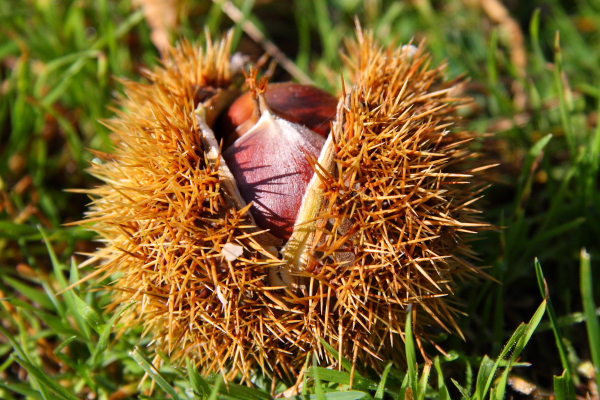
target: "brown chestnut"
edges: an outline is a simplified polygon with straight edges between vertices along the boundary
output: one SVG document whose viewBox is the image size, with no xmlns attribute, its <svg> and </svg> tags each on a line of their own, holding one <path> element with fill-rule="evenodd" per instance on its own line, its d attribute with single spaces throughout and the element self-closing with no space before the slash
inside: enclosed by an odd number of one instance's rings
<svg viewBox="0 0 600 400">
<path fill-rule="evenodd" d="M 326 138 L 330 131 L 330 124 L 335 118 L 338 99 L 331 94 L 317 87 L 290 82 L 269 84 L 264 95 L 266 104 L 273 114 L 290 122 L 302 125 Z M 257 118 L 252 118 L 255 113 L 255 103 L 250 92 L 246 92 L 237 99 L 231 106 L 220 122 L 226 135 L 232 135 L 236 138 L 244 135 L 257 122 Z"/>
<path fill-rule="evenodd" d="M 247 132 L 224 151 L 223 156 L 237 182 L 238 187 L 244 200 L 249 203 L 254 202 L 252 212 L 258 226 L 263 229 L 267 229 L 275 236 L 287 240 L 291 235 L 304 194 L 314 171 L 309 161 L 309 157 L 318 158 L 325 141 L 325 137 L 304 126 L 276 116 L 267 106 L 264 96 L 259 94 L 261 113 L 260 118 Z M 248 95 L 248 103 L 238 103 L 238 110 L 240 104 L 251 104 L 256 101 Z"/>
</svg>

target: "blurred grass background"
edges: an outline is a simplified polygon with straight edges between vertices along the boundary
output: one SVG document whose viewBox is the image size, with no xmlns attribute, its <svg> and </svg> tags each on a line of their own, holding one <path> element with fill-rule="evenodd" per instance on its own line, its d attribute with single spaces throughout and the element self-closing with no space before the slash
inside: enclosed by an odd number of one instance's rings
<svg viewBox="0 0 600 400">
<path fill-rule="evenodd" d="M 476 396 L 471 389 L 485 354 L 496 358 L 519 324 L 530 319 L 542 301 L 534 260 L 538 259 L 546 279 L 555 318 L 544 317 L 521 357 L 532 366 L 512 369 L 509 395 L 526 397 L 516 386 L 521 381 L 533 386 L 530 396 L 560 395 L 556 378 L 568 369 L 567 383 L 579 396 L 598 396 L 592 359 L 600 366 L 600 332 L 595 330 L 600 278 L 600 189 L 598 179 L 600 164 L 600 136 L 598 118 L 600 87 L 600 1 L 491 1 L 487 0 L 413 1 L 370 0 L 220 1 L 170 1 L 174 24 L 165 27 L 161 38 L 175 42 L 179 36 L 199 41 L 209 32 L 217 37 L 229 27 L 237 27 L 237 50 L 257 59 L 265 52 L 262 46 L 243 32 L 242 25 L 249 22 L 318 85 L 334 92 L 339 89 L 339 52 L 345 37 L 354 36 L 356 18 L 384 44 L 426 41 L 436 63 L 448 62 L 450 77 L 469 76 L 465 92 L 476 101 L 462 112 L 469 128 L 481 133 L 494 132 L 475 144 L 490 163 L 502 163 L 488 174 L 492 184 L 483 202 L 484 218 L 502 229 L 487 232 L 472 243 L 495 281 L 465 282 L 457 296 L 468 316 L 460 319 L 466 340 L 450 336 L 440 343 L 451 356 L 438 359 L 452 398 Z M 99 246 L 88 231 L 63 225 L 83 218 L 87 198 L 64 189 L 91 187 L 97 183 L 84 171 L 94 157 L 89 150 L 111 151 L 109 132 L 100 122 L 114 114 L 110 106 L 121 86 L 117 78 L 140 80 L 142 71 L 159 63 L 157 31 L 144 1 L 72 0 L 3 0 L 0 4 L 0 299 L 0 398 L 136 398 L 138 392 L 156 398 L 193 393 L 191 380 L 207 383 L 204 394 L 208 397 L 217 379 L 165 367 L 153 392 L 150 378 L 139 384 L 147 370 L 139 331 L 126 332 L 116 342 L 110 332 L 115 319 L 101 313 L 107 294 L 85 284 L 62 297 L 55 294 L 80 276 L 76 266 L 86 258 L 79 255 Z M 243 391 L 236 398 L 270 398 L 271 382 L 257 377 L 260 394 Z M 365 396 L 397 398 L 401 392 L 378 392 L 376 375 L 371 386 L 363 386 Z M 444 398 L 444 392 L 434 378 L 420 396 Z M 330 382 L 321 386 L 333 393 L 348 387 L 326 374 Z M 276 80 L 303 77 L 278 66 Z M 400 387 L 405 372 L 393 369 L 388 381 Z M 315 397 L 321 378 L 312 376 Z M 461 392 L 449 379 L 455 379 L 468 393 Z M 227 10 L 233 5 L 239 12 L 238 19 Z M 141 351 L 129 354 L 137 345 Z"/>
</svg>

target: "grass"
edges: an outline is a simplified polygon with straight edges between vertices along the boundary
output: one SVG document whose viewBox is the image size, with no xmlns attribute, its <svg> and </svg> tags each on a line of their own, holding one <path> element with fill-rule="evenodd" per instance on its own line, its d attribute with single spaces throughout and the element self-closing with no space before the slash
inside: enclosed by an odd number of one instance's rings
<svg viewBox="0 0 600 400">
<path fill-rule="evenodd" d="M 408 368 L 390 365 L 382 377 L 369 371 L 331 371 L 310 359 L 299 399 L 426 398 L 499 399 L 519 393 L 509 383 L 521 378 L 535 384 L 535 394 L 555 393 L 558 400 L 586 395 L 600 376 L 581 373 L 588 360 L 600 367 L 600 334 L 598 315 L 600 242 L 600 126 L 598 122 L 600 105 L 600 8 L 592 2 L 537 1 L 516 3 L 509 11 L 524 35 L 526 62 L 523 66 L 513 59 L 515 41 L 505 22 L 499 22 L 478 7 L 456 0 L 447 2 L 372 0 L 297 0 L 293 2 L 235 2 L 244 14 L 318 85 L 331 90 L 340 87 L 338 50 L 347 36 L 354 34 L 354 15 L 384 43 L 425 40 L 437 63 L 447 59 L 452 77 L 465 74 L 471 78 L 467 90 L 476 102 L 463 113 L 471 129 L 496 134 L 477 143 L 491 162 L 502 163 L 488 176 L 494 183 L 485 195 L 484 218 L 503 229 L 489 231 L 473 244 L 495 281 L 465 282 L 457 295 L 467 316 L 459 319 L 467 340 L 449 336 L 441 344 L 449 355 L 436 357 L 430 365 L 419 358 L 407 331 Z M 150 339 L 141 337 L 140 330 L 118 331 L 118 316 L 102 313 L 110 299 L 97 285 L 86 283 L 59 296 L 59 292 L 93 269 L 77 267 L 86 258 L 76 254 L 95 248 L 90 231 L 63 225 L 82 218 L 87 200 L 64 189 L 90 187 L 97 183 L 84 171 L 94 157 L 90 150 L 111 151 L 109 132 L 99 121 L 112 115 L 111 102 L 121 87 L 116 77 L 140 80 L 140 70 L 158 64 L 158 53 L 150 38 L 151 32 L 142 12 L 133 8 L 130 2 L 11 0 L 0 3 L 0 368 L 0 399 L 152 398 L 266 399 L 287 389 L 285 382 L 272 382 L 257 370 L 254 388 L 221 383 L 219 376 L 204 376 L 193 368 L 164 366 L 156 371 L 145 349 Z M 223 11 L 223 1 L 188 1 L 175 35 L 200 39 L 207 30 L 215 35 L 234 25 Z M 239 50 L 261 53 L 251 41 L 239 32 Z M 288 74 L 279 68 L 275 73 L 283 80 Z"/>
</svg>

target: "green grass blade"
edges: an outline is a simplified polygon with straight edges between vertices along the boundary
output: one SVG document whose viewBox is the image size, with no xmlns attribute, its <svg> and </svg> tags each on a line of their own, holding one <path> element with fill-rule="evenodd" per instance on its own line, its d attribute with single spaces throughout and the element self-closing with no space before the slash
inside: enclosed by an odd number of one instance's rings
<svg viewBox="0 0 600 400">
<path fill-rule="evenodd" d="M 540 305 L 531 319 L 525 326 L 524 330 L 523 335 L 519 340 L 516 347 L 514 352 L 511 358 L 511 363 L 518 358 L 531 338 L 546 311 L 546 301 L 544 300 L 541 305 Z"/>
<path fill-rule="evenodd" d="M 109 338 L 115 324 L 120 317 L 131 307 L 136 303 L 132 302 L 118 312 L 115 313 L 107 323 L 102 325 L 98 325 L 98 332 L 100 336 L 95 348 L 91 361 L 91 365 L 96 365 L 98 361 L 102 362 L 102 355 L 104 351 L 108 348 Z"/>
<path fill-rule="evenodd" d="M 490 392 L 490 399 L 503 400 L 505 397 L 506 388 L 508 380 L 508 376 L 513 365 L 509 364 L 504 370 L 499 381 L 498 381 L 496 385 Z"/>
<path fill-rule="evenodd" d="M 576 144 L 572 126 L 573 126 L 571 119 L 571 113 L 572 105 L 567 97 L 567 89 L 564 84 L 563 79 L 563 62 L 562 51 L 560 45 L 560 32 L 556 31 L 554 46 L 555 56 L 555 66 L 554 70 L 555 84 L 559 99 L 560 99 L 560 115 L 562 124 L 570 151 L 572 157 L 575 157 L 577 153 Z"/>
<path fill-rule="evenodd" d="M 471 395 L 470 395 L 468 390 L 460 385 L 457 381 L 452 378 L 451 379 L 451 380 L 459 391 L 460 392 L 463 399 L 469 400 L 471 399 Z"/>
<path fill-rule="evenodd" d="M 420 380 L 419 380 L 417 397 L 414 398 L 417 400 L 423 400 L 425 399 L 425 395 L 427 390 L 429 377 L 432 365 L 431 361 L 427 361 L 423 368 L 423 371 Z"/>
<path fill-rule="evenodd" d="M 435 357 L 434 362 L 435 367 L 438 377 L 438 386 L 439 400 L 450 400 L 450 397 L 449 392 L 444 379 L 443 372 L 441 366 L 440 358 L 439 357 Z"/>
<path fill-rule="evenodd" d="M 586 319 L 586 325 L 592 358 L 592 362 L 596 371 L 596 382 L 600 388 L 600 324 L 596 315 L 596 308 L 594 300 L 593 281 L 590 256 L 585 249 L 581 249 L 581 262 L 580 266 L 581 274 L 581 289 L 584 312 Z"/>
<path fill-rule="evenodd" d="M 68 400 L 78 400 L 78 397 L 71 393 L 65 388 L 54 380 L 47 376 L 42 370 L 19 356 L 14 356 L 15 360 L 33 376 L 37 379 L 40 387 L 40 389 L 45 388 L 49 389 L 58 396 L 63 399 Z"/>
<path fill-rule="evenodd" d="M 101 316 L 90 306 L 72 291 L 70 292 L 71 296 L 74 301 L 77 313 L 80 316 L 100 335 L 104 332 L 105 324 Z"/>
<path fill-rule="evenodd" d="M 134 350 L 128 353 L 153 380 L 159 386 L 168 394 L 175 400 L 179 400 L 179 396 L 173 387 L 164 379 L 160 373 L 144 355 L 142 355 L 136 347 Z M 215 392 L 217 389 L 215 385 Z"/>
<path fill-rule="evenodd" d="M 465 387 L 469 393 L 470 391 L 471 393 L 471 388 L 473 388 L 473 368 L 470 361 L 468 359 L 464 361 L 466 362 L 465 369 Z M 470 396 L 474 395 L 474 391 L 472 395 L 470 395 Z"/>
<path fill-rule="evenodd" d="M 271 396 L 267 393 L 261 390 L 253 388 L 243 385 L 236 384 L 232 382 L 228 382 L 226 386 L 220 385 L 219 392 L 219 398 L 223 399 L 250 400 L 271 400 Z M 217 375 L 212 381 L 214 387 L 216 387 L 218 381 L 221 375 Z"/>
<path fill-rule="evenodd" d="M 368 394 L 362 392 L 352 391 L 345 392 L 329 392 L 325 394 L 324 399 L 329 400 L 359 400 L 369 398 Z M 321 398 L 315 395 L 305 396 L 296 396 L 292 398 L 285 398 L 285 400 L 318 400 Z"/>
<path fill-rule="evenodd" d="M 39 240 L 41 237 L 38 230 L 34 227 L 26 225 L 18 224 L 11 221 L 0 221 L 0 238 L 10 239 L 17 240 L 15 239 L 35 240 Z"/>
<path fill-rule="evenodd" d="M 407 374 L 409 378 L 409 385 L 412 389 L 414 398 L 418 398 L 418 365 L 416 359 L 416 351 L 415 346 L 412 326 L 413 310 L 412 305 L 410 305 L 407 313 L 405 329 L 405 348 L 407 363 Z"/>
<path fill-rule="evenodd" d="M 53 90 L 44 97 L 41 102 L 43 106 L 48 107 L 52 106 L 67 90 L 70 86 L 73 79 L 85 66 L 89 59 L 90 58 L 79 58 L 61 75 L 60 79 L 60 83 L 52 89 Z"/>
<path fill-rule="evenodd" d="M 16 357 L 13 353 L 11 356 L 15 361 L 22 360 L 29 360 L 27 354 L 12 334 L 0 323 L 0 332 L 6 337 L 13 349 L 16 354 Z M 38 387 L 41 397 L 45 399 L 49 399 L 49 394 L 47 391 L 46 386 L 42 385 L 36 375 L 31 374 L 32 383 Z"/>
<path fill-rule="evenodd" d="M 486 387 L 489 380 L 491 374 L 495 372 L 495 362 L 486 355 L 483 358 L 479 368 L 479 370 L 476 381 L 474 399 L 483 400 L 485 396 Z"/>
<path fill-rule="evenodd" d="M 320 337 L 319 339 L 321 343 L 325 348 L 337 361 L 341 363 L 344 368 L 345 369 L 349 372 L 353 371 L 352 370 L 352 362 L 346 358 L 344 357 L 340 357 L 339 352 L 328 343 Z M 357 372 L 355 370 L 355 378 L 356 376 L 360 377 L 361 375 Z"/>
<path fill-rule="evenodd" d="M 5 384 L 0 382 L 0 388 L 4 388 L 11 391 L 25 396 L 29 399 L 42 400 L 44 398 L 41 393 L 23 384 Z"/>
<path fill-rule="evenodd" d="M 223 376 L 221 375 L 217 375 L 214 385 L 209 397 L 208 396 L 208 400 L 217 400 L 218 398 L 219 391 L 223 381 Z"/>
<path fill-rule="evenodd" d="M 554 376 L 554 388 L 556 400 L 575 400 L 576 398 L 574 390 L 572 383 L 571 377 L 567 376 L 570 374 L 566 369 L 561 376 Z"/>
<path fill-rule="evenodd" d="M 58 354 L 72 342 L 72 341 L 77 339 L 77 336 L 73 336 L 71 337 L 70 337 L 61 343 L 55 350 L 54 348 L 54 354 Z"/>
<path fill-rule="evenodd" d="M 68 283 L 63 274 L 63 272 L 66 268 L 63 263 L 60 262 L 57 255 L 47 234 L 44 228 L 40 225 L 38 225 L 38 229 L 46 246 L 47 251 L 54 270 L 55 276 L 58 281 L 63 289 L 67 287 Z"/>
<path fill-rule="evenodd" d="M 407 393 L 410 388 L 410 379 L 408 373 L 404 376 L 400 390 L 400 392 L 397 398 L 399 400 L 405 400 L 407 396 Z M 410 397 L 412 398 L 412 394 Z"/>
<path fill-rule="evenodd" d="M 83 335 L 89 339 L 91 335 L 88 324 L 100 333 L 103 323 L 101 318 L 92 307 L 79 298 L 73 289 L 64 294 L 64 300 L 68 316 L 74 317 Z M 69 284 L 63 274 L 63 272 L 66 268 L 59 260 L 44 229 L 38 225 L 38 229 L 41 234 L 44 241 L 54 270 L 54 274 L 60 284 L 60 288 L 66 288 Z M 67 316 L 58 304 L 56 307 L 63 317 Z M 47 290 L 49 297 L 55 294 Z"/>
<path fill-rule="evenodd" d="M 189 379 L 191 386 L 196 393 L 203 397 L 207 396 L 211 393 L 211 389 L 207 381 L 199 374 L 197 369 L 192 361 L 188 359 L 188 365 L 187 367 Z"/>
<path fill-rule="evenodd" d="M 326 0 L 314 0 L 313 3 L 315 10 L 316 23 L 321 39 L 324 52 L 325 61 L 327 65 L 333 65 L 338 55 L 338 36 L 335 32 L 327 5 Z"/>
<path fill-rule="evenodd" d="M 244 23 L 250 19 L 254 5 L 255 1 L 253 0 L 245 0 L 239 11 L 242 13 L 240 20 L 236 21 L 233 40 L 232 41 L 232 49 L 237 49 L 239 43 L 241 38 L 244 31 L 242 27 L 243 27 Z"/>
<path fill-rule="evenodd" d="M 307 397 L 308 393 L 308 381 L 307 373 L 304 373 L 303 376 L 302 395 Z M 304 369 L 303 371 L 308 371 L 309 367 L 310 359 L 311 355 L 308 353 L 305 360 Z"/>
<path fill-rule="evenodd" d="M 378 400 L 382 400 L 384 396 L 385 392 L 385 386 L 387 379 L 389 373 L 393 365 L 393 363 L 389 362 L 383 372 L 381 380 L 377 388 L 374 398 Z"/>
<path fill-rule="evenodd" d="M 538 71 L 544 69 L 545 60 L 542 50 L 540 46 L 540 16 L 541 12 L 538 7 L 534 12 L 531 18 L 530 23 L 529 29 L 531 40 L 531 44 L 533 51 L 534 58 L 533 56 L 532 58 L 534 66 Z"/>
<path fill-rule="evenodd" d="M 126 306 L 112 316 L 110 320 L 102 327 L 100 332 L 100 337 L 98 341 L 97 350 L 100 351 L 104 351 L 108 346 L 108 340 L 113 327 L 117 321 L 129 308 L 133 306 L 137 302 L 132 302 Z"/>
<path fill-rule="evenodd" d="M 63 335 L 68 336 L 75 336 L 81 339 L 85 339 L 82 335 L 64 322 L 59 318 L 51 314 L 39 309 L 37 309 L 32 305 L 26 302 L 16 299 L 8 299 L 8 302 L 18 307 L 31 311 L 37 315 L 44 323 L 48 325 L 54 333 Z"/>
<path fill-rule="evenodd" d="M 224 0 L 213 1 L 210 9 L 207 14 L 205 26 L 207 27 L 211 35 L 216 35 L 220 32 L 218 30 L 220 26 L 224 15 L 221 4 Z"/>
<path fill-rule="evenodd" d="M 112 34 L 104 35 L 97 40 L 91 48 L 98 50 L 104 47 L 108 44 L 112 37 L 114 39 L 119 39 L 144 20 L 144 13 L 142 9 L 135 11 L 128 15 Z"/>
<path fill-rule="evenodd" d="M 547 301 L 548 315 L 555 339 L 563 369 L 569 371 L 569 376 L 573 376 L 571 364 L 568 360 L 566 348 L 563 342 L 563 337 L 557 321 L 556 315 L 552 304 L 548 288 L 539 259 L 535 258 L 535 266 L 536 274 L 541 295 Z M 570 385 L 573 385 L 572 381 Z"/>
<path fill-rule="evenodd" d="M 313 353 L 313 364 L 315 391 L 318 400 L 324 400 L 326 399 L 324 391 L 322 385 L 321 376 L 320 378 L 319 372 L 316 368 L 318 365 L 317 356 L 316 358 L 316 353 Z"/>
<path fill-rule="evenodd" d="M 346 392 L 332 392 L 326 393 L 325 398 L 328 400 L 360 400 L 369 397 L 366 393 L 355 391 L 348 391 Z"/>
<path fill-rule="evenodd" d="M 2 333 L 6 338 L 9 342 L 15 352 L 18 356 L 22 358 L 27 359 L 27 356 L 20 345 L 12 334 L 1 324 L 0 325 L 0 333 Z"/>
<path fill-rule="evenodd" d="M 477 393 L 477 400 L 483 400 L 489 391 L 493 382 L 497 370 L 501 362 L 510 356 L 510 360 L 509 365 L 506 367 L 508 371 L 513 363 L 519 356 L 530 339 L 542 318 L 546 309 L 546 301 L 544 300 L 532 317 L 529 323 L 520 325 L 515 331 L 507 343 L 491 369 L 484 371 L 488 374 L 488 378 L 482 389 Z"/>
<path fill-rule="evenodd" d="M 543 151 L 553 137 L 553 134 L 548 134 L 536 142 L 529 151 L 522 169 L 522 174 L 519 180 L 520 181 L 519 188 L 519 192 L 516 197 L 517 213 L 524 207 L 524 202 L 529 196 L 533 180 L 533 173 L 532 168 L 534 164 L 542 155 Z"/>
<path fill-rule="evenodd" d="M 315 378 L 318 373 L 321 380 L 324 381 L 336 383 L 344 385 L 350 385 L 351 379 L 351 373 L 345 371 L 341 371 L 320 367 L 312 366 L 308 372 L 308 376 Z M 362 390 L 376 390 L 378 387 L 377 383 L 367 378 L 359 377 L 355 375 L 353 382 L 352 380 L 353 387 Z"/>
<path fill-rule="evenodd" d="M 14 279 L 8 276 L 3 276 L 2 279 L 11 286 L 19 293 L 23 295 L 27 298 L 33 303 L 37 303 L 43 308 L 49 310 L 54 310 L 54 305 L 52 301 L 47 294 L 41 292 L 30 285 L 24 283 L 16 279 Z"/>
</svg>

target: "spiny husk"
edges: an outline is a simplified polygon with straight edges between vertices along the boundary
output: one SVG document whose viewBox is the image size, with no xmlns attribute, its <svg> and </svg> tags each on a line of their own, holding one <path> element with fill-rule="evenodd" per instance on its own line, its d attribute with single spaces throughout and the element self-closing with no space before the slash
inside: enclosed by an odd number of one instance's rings
<svg viewBox="0 0 600 400">
<path fill-rule="evenodd" d="M 94 255 L 106 277 L 117 276 L 111 287 L 115 293 L 113 307 L 138 302 L 123 316 L 128 325 L 144 324 L 146 333 L 152 337 L 156 349 L 181 359 L 190 354 L 206 372 L 213 371 L 233 374 L 240 370 L 246 378 L 257 362 L 267 370 L 286 370 L 288 355 L 288 349 L 281 344 L 289 330 L 302 323 L 302 318 L 271 293 L 273 289 L 268 286 L 268 268 L 282 264 L 259 241 L 260 234 L 249 217 L 248 208 L 235 208 L 224 189 L 219 164 L 212 167 L 195 114 L 199 93 L 226 90 L 232 82 L 229 73 L 230 37 L 221 43 L 207 46 L 206 51 L 198 50 L 185 41 L 172 54 L 163 67 L 149 74 L 150 84 L 126 83 L 126 98 L 122 100 L 123 111 L 107 124 L 114 130 L 115 155 L 100 155 L 107 161 L 92 168 L 92 173 L 106 184 L 88 192 L 94 200 L 87 218 L 107 244 Z M 228 262 L 221 252 L 227 242 L 244 248 L 243 256 Z"/>
<path fill-rule="evenodd" d="M 455 98 L 458 82 L 445 80 L 445 65 L 430 69 L 430 58 L 421 47 L 382 48 L 370 37 L 359 34 L 359 40 L 348 44 L 347 70 L 351 72 L 352 85 L 337 116 L 333 132 L 328 166 L 317 166 L 320 201 L 318 217 L 303 227 L 303 235 L 294 236 L 286 247 L 305 252 L 304 256 L 294 255 L 293 271 L 305 278 L 303 297 L 295 301 L 306 304 L 306 323 L 315 337 L 323 337 L 344 355 L 355 355 L 366 364 L 377 365 L 379 359 L 402 358 L 402 340 L 407 310 L 411 304 L 416 307 L 415 329 L 418 342 L 427 337 L 423 327 L 436 325 L 450 332 L 461 334 L 453 316 L 458 312 L 448 298 L 457 279 L 481 272 L 467 260 L 474 256 L 463 236 L 488 226 L 477 219 L 478 211 L 471 207 L 482 189 L 473 174 L 487 167 L 473 168 L 473 161 L 477 156 L 465 147 L 475 137 L 472 132 L 450 130 L 458 121 L 456 110 L 467 99 Z M 295 246 L 294 240 L 303 241 L 303 245 Z"/>
<path fill-rule="evenodd" d="M 285 248 L 276 247 L 255 225 L 250 212 L 233 188 L 210 128 L 219 110 L 237 90 L 229 63 L 230 37 L 199 50 L 184 41 L 159 68 L 147 75 L 151 84 L 127 83 L 121 111 L 109 124 L 115 135 L 115 155 L 100 154 L 107 161 L 92 168 L 92 173 L 106 184 L 88 192 L 94 200 L 87 218 L 106 243 L 91 259 L 100 261 L 98 274 L 113 278 L 114 308 L 136 302 L 123 316 L 128 325 L 143 324 L 156 349 L 180 360 L 190 356 L 205 373 L 219 372 L 249 380 L 257 363 L 266 374 L 296 376 L 312 349 L 333 365 L 335 361 L 323 348 L 320 338 L 331 344 L 344 356 L 379 369 L 382 360 L 402 360 L 402 338 L 408 305 L 414 305 L 418 311 L 415 326 L 419 338 L 427 337 L 421 328 L 432 325 L 459 332 L 453 317 L 456 311 L 447 298 L 457 277 L 478 271 L 466 259 L 473 256 L 462 235 L 482 229 L 470 204 L 476 199 L 479 187 L 473 184 L 468 160 L 475 156 L 466 149 L 472 133 L 449 131 L 456 122 L 456 108 L 463 100 L 451 97 L 457 82 L 446 82 L 443 67 L 429 69 L 430 60 L 421 47 L 414 55 L 402 49 L 382 49 L 371 37 L 360 34 L 358 41 L 349 43 L 347 68 L 352 81 L 342 99 L 333 131 L 318 162 L 297 227 Z M 274 282 L 268 271 L 281 269 L 295 274 L 293 285 Z M 242 246 L 242 256 L 227 258 L 223 248 L 227 245 Z"/>
</svg>

